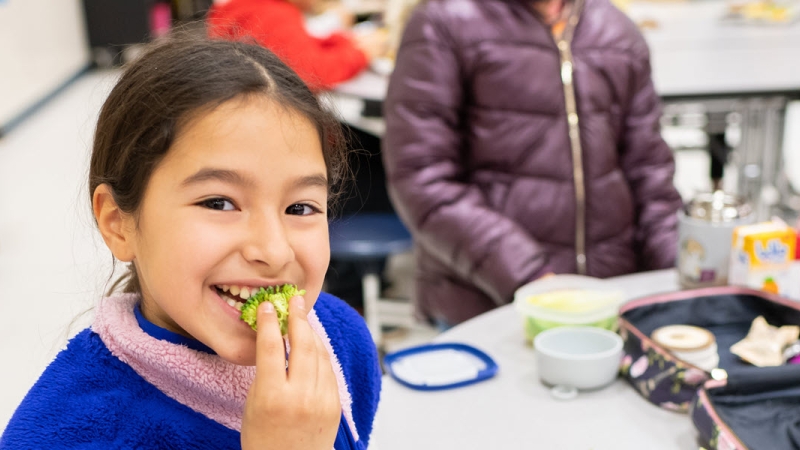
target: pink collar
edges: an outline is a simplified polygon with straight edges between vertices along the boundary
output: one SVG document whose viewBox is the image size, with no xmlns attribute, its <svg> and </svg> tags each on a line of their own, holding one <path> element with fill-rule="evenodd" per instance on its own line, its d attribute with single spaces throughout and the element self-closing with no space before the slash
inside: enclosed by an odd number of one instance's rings
<svg viewBox="0 0 800 450">
<path fill-rule="evenodd" d="M 133 368 L 133 370 L 168 396 L 211 419 L 231 429 L 239 431 L 241 427 L 242 413 L 249 388 L 254 378 L 255 368 L 251 366 L 241 366 L 230 363 L 217 356 L 194 350 L 187 347 L 154 338 L 142 331 L 135 318 L 133 309 L 138 300 L 138 294 L 124 294 L 103 299 L 98 303 L 92 329 L 97 333 L 113 355 Z M 359 440 L 352 414 L 352 401 L 340 363 L 333 350 L 329 338 L 313 309 L 308 316 L 310 325 L 320 337 L 328 350 L 339 388 L 340 399 L 345 418 L 354 438 Z"/>
</svg>

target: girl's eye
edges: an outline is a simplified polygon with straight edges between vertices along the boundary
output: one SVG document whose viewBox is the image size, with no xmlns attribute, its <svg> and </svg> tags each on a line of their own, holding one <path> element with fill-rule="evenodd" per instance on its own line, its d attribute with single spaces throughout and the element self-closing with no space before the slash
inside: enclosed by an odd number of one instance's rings
<svg viewBox="0 0 800 450">
<path fill-rule="evenodd" d="M 199 204 L 209 209 L 223 211 L 228 211 L 235 210 L 235 207 L 231 201 L 223 198 L 212 198 L 203 201 Z"/>
<path fill-rule="evenodd" d="M 320 212 L 318 209 L 310 205 L 304 204 L 295 204 L 287 207 L 286 213 L 290 215 L 308 215 Z"/>
</svg>

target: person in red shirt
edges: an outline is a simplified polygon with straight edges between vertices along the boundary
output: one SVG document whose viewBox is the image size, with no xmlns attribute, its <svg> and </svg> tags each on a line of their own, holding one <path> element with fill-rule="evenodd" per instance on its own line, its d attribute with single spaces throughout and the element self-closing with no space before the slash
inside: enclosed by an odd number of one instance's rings
<svg viewBox="0 0 800 450">
<path fill-rule="evenodd" d="M 238 39 L 248 36 L 275 53 L 287 64 L 314 90 L 326 90 L 355 76 L 367 67 L 371 59 L 380 53 L 385 40 L 376 33 L 356 34 L 334 33 L 325 38 L 314 37 L 306 30 L 304 13 L 315 11 L 319 0 L 231 0 L 212 5 L 207 18 L 208 32 L 211 37 L 227 39 Z"/>
</svg>

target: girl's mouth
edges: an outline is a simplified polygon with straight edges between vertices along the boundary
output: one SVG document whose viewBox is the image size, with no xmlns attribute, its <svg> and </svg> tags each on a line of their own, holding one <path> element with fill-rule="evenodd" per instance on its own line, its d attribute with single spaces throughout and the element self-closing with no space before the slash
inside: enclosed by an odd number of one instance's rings
<svg viewBox="0 0 800 450">
<path fill-rule="evenodd" d="M 231 285 L 214 285 L 213 287 L 221 298 L 230 306 L 239 311 L 241 311 L 242 307 L 247 300 L 261 288 L 259 287 L 255 287 Z"/>
</svg>

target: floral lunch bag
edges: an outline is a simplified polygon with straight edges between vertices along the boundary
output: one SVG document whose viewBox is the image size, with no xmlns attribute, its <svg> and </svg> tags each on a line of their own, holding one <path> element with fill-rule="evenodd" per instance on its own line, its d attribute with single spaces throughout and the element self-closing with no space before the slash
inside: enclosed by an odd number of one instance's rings
<svg viewBox="0 0 800 450">
<path fill-rule="evenodd" d="M 663 408 L 680 412 L 689 412 L 701 440 L 708 449 L 762 449 L 767 450 L 800 449 L 800 363 L 774 367 L 754 367 L 730 352 L 730 346 L 746 336 L 754 319 L 761 315 L 773 326 L 800 325 L 800 303 L 760 291 L 737 287 L 715 287 L 656 295 L 630 302 L 622 307 L 620 313 L 620 333 L 624 340 L 624 354 L 621 373 L 640 394 L 651 402 Z M 705 328 L 715 336 L 720 361 L 717 368 L 707 371 L 676 357 L 651 339 L 652 332 L 664 325 L 690 325 Z"/>
</svg>

